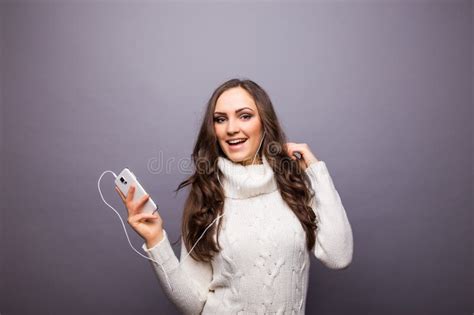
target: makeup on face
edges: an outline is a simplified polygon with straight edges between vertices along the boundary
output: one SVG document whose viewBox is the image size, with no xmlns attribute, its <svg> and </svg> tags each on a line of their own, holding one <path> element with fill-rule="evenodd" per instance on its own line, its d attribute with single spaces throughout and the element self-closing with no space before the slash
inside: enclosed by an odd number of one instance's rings
<svg viewBox="0 0 474 315">
<path fill-rule="evenodd" d="M 261 134 L 262 126 L 256 105 L 251 95 L 244 89 L 239 87 L 229 89 L 221 94 L 217 101 L 214 113 L 214 128 L 221 148 L 228 158 L 234 162 L 245 163 L 255 155 L 261 139 Z"/>
</svg>

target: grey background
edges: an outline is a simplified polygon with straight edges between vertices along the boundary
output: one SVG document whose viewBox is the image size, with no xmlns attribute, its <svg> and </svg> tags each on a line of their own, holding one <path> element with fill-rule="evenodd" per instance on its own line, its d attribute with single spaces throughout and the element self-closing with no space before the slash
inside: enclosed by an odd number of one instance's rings
<svg viewBox="0 0 474 315">
<path fill-rule="evenodd" d="M 129 248 L 118 217 L 100 200 L 96 182 L 103 169 L 118 172 L 126 165 L 133 170 L 158 204 L 171 240 L 178 240 L 185 191 L 175 196 L 172 190 L 189 175 L 177 162 L 189 160 L 206 101 L 218 84 L 233 77 L 247 77 L 262 85 L 271 97 L 290 142 L 307 142 L 317 157 L 325 161 L 343 201 L 354 232 L 354 257 L 352 265 L 345 271 L 328 270 L 312 256 L 306 314 L 473 314 L 472 204 L 472 168 L 473 12 L 472 1 L 346 1 L 330 2 L 131 2 L 31 2 L 5 1 L 0 4 L 0 74 L 1 232 L 0 313 L 4 314 L 176 314 L 176 309 L 164 296 L 148 262 Z M 101 181 L 105 197 L 126 216 L 125 210 L 113 190 L 113 177 L 109 174 Z M 142 239 L 128 228 L 135 247 L 140 248 Z M 168 161 L 169 169 L 160 170 L 157 161 Z"/>
</svg>

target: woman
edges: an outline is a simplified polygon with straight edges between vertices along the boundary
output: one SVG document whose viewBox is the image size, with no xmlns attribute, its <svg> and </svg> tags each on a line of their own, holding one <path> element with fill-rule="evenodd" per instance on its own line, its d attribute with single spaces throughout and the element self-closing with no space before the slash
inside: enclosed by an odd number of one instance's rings
<svg viewBox="0 0 474 315">
<path fill-rule="evenodd" d="M 179 185 L 177 190 L 190 185 L 190 192 L 185 204 L 182 225 L 181 257 L 179 262 L 173 251 L 159 214 L 146 214 L 139 211 L 150 197 L 146 196 L 136 203 L 132 203 L 133 187 L 126 197 L 117 189 L 129 212 L 128 222 L 146 241 L 142 247 L 153 261 L 153 268 L 167 297 L 185 314 L 265 314 L 304 314 L 309 272 L 309 254 L 313 254 L 329 269 L 344 269 L 351 263 L 353 252 L 353 235 L 345 210 L 324 162 L 317 159 L 306 144 L 287 143 L 269 97 L 265 91 L 253 81 L 233 79 L 226 82 L 216 89 L 209 101 L 192 156 L 196 172 Z"/>
</svg>

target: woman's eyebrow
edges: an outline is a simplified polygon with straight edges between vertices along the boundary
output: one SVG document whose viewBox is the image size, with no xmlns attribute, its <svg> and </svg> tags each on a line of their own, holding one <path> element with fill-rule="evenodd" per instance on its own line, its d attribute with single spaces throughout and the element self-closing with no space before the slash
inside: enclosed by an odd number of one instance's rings
<svg viewBox="0 0 474 315">
<path fill-rule="evenodd" d="M 246 109 L 250 109 L 248 110 L 254 111 L 250 108 L 248 107 L 244 107 L 239 109 L 238 109 L 234 112 L 236 113 L 240 113 L 238 112 L 242 111 Z M 220 112 L 214 112 L 214 114 L 219 114 L 226 115 L 226 113 Z"/>
</svg>

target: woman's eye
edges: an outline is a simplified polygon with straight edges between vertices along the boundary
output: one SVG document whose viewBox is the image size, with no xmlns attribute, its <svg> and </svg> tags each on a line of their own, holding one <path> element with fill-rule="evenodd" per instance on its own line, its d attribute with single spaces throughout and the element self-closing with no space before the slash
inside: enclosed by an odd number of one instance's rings
<svg viewBox="0 0 474 315">
<path fill-rule="evenodd" d="M 214 117 L 214 121 L 217 123 L 223 123 L 221 122 L 225 121 L 225 118 L 224 117 Z M 243 114 L 239 117 L 245 120 L 249 120 L 252 116 L 253 115 L 247 114 Z"/>
</svg>

